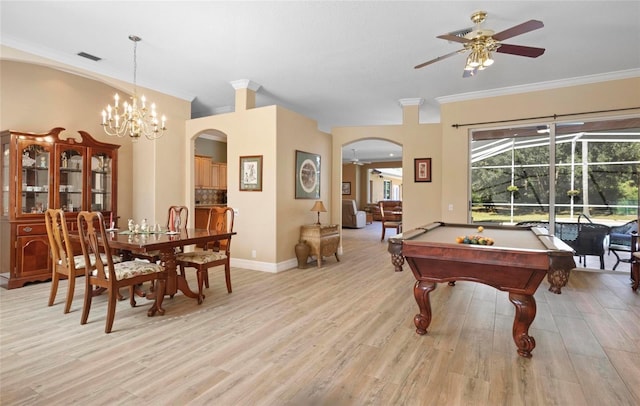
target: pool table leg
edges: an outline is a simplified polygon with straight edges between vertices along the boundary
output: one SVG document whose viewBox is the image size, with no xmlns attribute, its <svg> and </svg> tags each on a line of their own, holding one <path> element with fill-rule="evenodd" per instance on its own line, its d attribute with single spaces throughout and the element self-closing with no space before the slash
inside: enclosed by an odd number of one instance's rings
<svg viewBox="0 0 640 406">
<path fill-rule="evenodd" d="M 534 319 L 536 314 L 536 305 L 535 298 L 531 295 L 520 294 L 509 292 L 509 299 L 514 305 L 516 309 L 513 327 L 513 338 L 515 343 L 518 348 L 518 354 L 529 359 L 532 355 L 531 352 L 535 347 L 535 339 L 528 335 L 528 330 Z"/>
<path fill-rule="evenodd" d="M 561 294 L 561 288 L 567 285 L 571 269 L 574 268 L 575 263 L 571 257 L 563 256 L 552 256 L 550 259 L 550 267 L 547 274 L 547 279 L 550 285 L 549 289 L 552 293 Z"/>
<path fill-rule="evenodd" d="M 400 272 L 403 270 L 402 267 L 404 263 L 404 257 L 401 253 L 399 254 L 395 254 L 395 253 L 391 255 L 391 259 L 392 265 L 394 265 L 395 272 Z"/>
<path fill-rule="evenodd" d="M 414 296 L 420 310 L 419 314 L 415 315 L 414 319 L 414 323 L 416 327 L 416 333 L 423 335 L 427 333 L 427 329 L 430 324 L 432 314 L 429 297 L 429 292 L 435 289 L 437 285 L 433 282 L 420 281 L 416 281 L 414 288 Z"/>
</svg>

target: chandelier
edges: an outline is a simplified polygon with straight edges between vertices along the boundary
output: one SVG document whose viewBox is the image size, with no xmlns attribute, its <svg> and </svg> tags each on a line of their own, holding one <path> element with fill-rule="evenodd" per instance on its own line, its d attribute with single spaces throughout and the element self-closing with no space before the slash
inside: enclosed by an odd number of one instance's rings
<svg viewBox="0 0 640 406">
<path fill-rule="evenodd" d="M 148 139 L 152 140 L 161 137 L 166 129 L 165 123 L 167 118 L 163 115 L 160 121 L 157 116 L 155 103 L 151 103 L 150 108 L 147 107 L 147 102 L 144 94 L 139 100 L 137 94 L 137 80 L 136 82 L 137 60 L 136 56 L 137 44 L 142 39 L 135 35 L 130 35 L 129 39 L 134 42 L 133 63 L 134 61 L 133 80 L 134 88 L 130 103 L 125 100 L 122 106 L 119 105 L 119 94 L 115 94 L 113 107 L 109 104 L 106 109 L 102 111 L 102 125 L 106 133 L 111 136 L 123 137 L 127 135 L 135 141 L 143 135 Z"/>
</svg>

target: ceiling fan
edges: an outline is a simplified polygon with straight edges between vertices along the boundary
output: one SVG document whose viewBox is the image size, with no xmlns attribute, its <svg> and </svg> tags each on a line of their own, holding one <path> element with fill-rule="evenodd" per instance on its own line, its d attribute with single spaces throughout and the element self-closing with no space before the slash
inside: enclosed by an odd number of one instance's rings
<svg viewBox="0 0 640 406">
<path fill-rule="evenodd" d="M 362 165 L 369 164 L 372 162 L 367 162 L 361 161 L 357 158 L 356 153 L 356 149 L 352 149 L 353 157 L 350 161 L 352 164 L 357 165 Z"/>
<path fill-rule="evenodd" d="M 475 29 L 467 33 L 461 32 L 457 35 L 452 33 L 436 36 L 442 39 L 463 44 L 463 48 L 415 66 L 415 70 L 463 52 L 470 51 L 464 68 L 463 77 L 472 76 L 494 63 L 491 53 L 495 52 L 535 58 L 546 52 L 544 48 L 505 44 L 501 41 L 544 27 L 543 21 L 531 20 L 497 33 L 489 29 L 483 29 L 479 26 L 486 20 L 487 12 L 483 11 L 476 11 L 471 16 L 471 21 L 476 25 Z"/>
</svg>

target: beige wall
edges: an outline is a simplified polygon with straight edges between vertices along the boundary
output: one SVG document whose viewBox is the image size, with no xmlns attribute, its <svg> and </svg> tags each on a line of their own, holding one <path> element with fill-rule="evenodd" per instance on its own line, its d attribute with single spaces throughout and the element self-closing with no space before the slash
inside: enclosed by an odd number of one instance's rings
<svg viewBox="0 0 640 406">
<path fill-rule="evenodd" d="M 190 120 L 186 122 L 186 133 L 191 143 L 187 150 L 192 152 L 184 159 L 190 159 L 193 167 L 193 139 L 204 131 L 217 130 L 227 135 L 228 185 L 227 203 L 238 211 L 234 226 L 238 234 L 234 239 L 232 265 L 271 272 L 292 268 L 296 265 L 294 246 L 298 241 L 300 225 L 316 222 L 316 214 L 309 211 L 315 200 L 295 199 L 295 150 L 321 154 L 321 197 L 329 213 L 321 213 L 321 221 L 326 224 L 333 212 L 330 201 L 331 159 L 330 136 L 318 130 L 315 121 L 281 107 L 270 106 L 258 108 L 242 109 L 235 112 Z M 239 191 L 239 156 L 263 155 L 263 189 L 259 192 Z M 236 107 L 243 107 L 244 103 L 236 103 Z M 193 175 L 189 181 L 193 189 Z M 188 204 L 193 207 L 193 196 Z M 235 95 L 243 95 L 240 90 Z"/>
<path fill-rule="evenodd" d="M 468 222 L 469 172 L 467 163 L 469 159 L 469 133 L 470 129 L 505 127 L 510 123 L 479 125 L 469 127 L 453 128 L 454 124 L 486 122 L 532 117 L 547 116 L 630 108 L 635 107 L 636 111 L 588 114 L 563 117 L 556 121 L 587 121 L 604 116 L 622 116 L 640 112 L 640 78 L 633 78 L 526 93 L 450 103 L 441 105 L 442 131 L 442 155 L 447 158 L 442 162 L 442 168 L 434 171 L 434 176 L 442 184 L 439 219 L 451 222 Z M 533 120 L 528 123 L 539 123 L 544 120 Z M 519 125 L 526 124 L 526 121 L 513 123 Z M 453 210 L 448 210 L 449 205 L 453 205 Z M 405 200 L 407 195 L 405 188 Z"/>
<path fill-rule="evenodd" d="M 304 224 L 312 224 L 317 222 L 317 213 L 310 211 L 316 199 L 295 199 L 295 151 L 299 150 L 320 155 L 321 161 L 320 198 L 323 202 L 328 212 L 320 214 L 320 222 L 328 225 L 333 215 L 341 211 L 341 203 L 332 204 L 331 199 L 332 188 L 331 143 L 331 135 L 317 130 L 317 123 L 313 120 L 278 106 L 277 115 L 277 164 L 278 168 L 277 189 L 277 215 L 278 262 L 289 259 L 291 265 L 295 257 L 294 246 L 298 243 L 300 226 Z"/>
<path fill-rule="evenodd" d="M 358 179 L 359 189 L 359 194 L 361 202 L 361 208 L 365 207 L 367 203 L 376 203 L 380 200 L 382 200 L 382 179 L 376 178 L 371 174 L 371 170 L 377 168 L 377 169 L 386 168 L 402 168 L 403 164 L 402 161 L 390 161 L 386 162 L 373 162 L 369 164 L 366 164 L 360 167 L 360 175 Z M 379 188 L 379 192 L 373 191 L 370 196 L 368 184 L 370 179 Z M 393 184 L 403 184 L 403 179 L 393 179 Z M 403 174 L 403 177 L 409 176 Z"/>
<path fill-rule="evenodd" d="M 402 190 L 403 178 L 393 177 L 386 174 L 381 174 L 379 175 L 370 175 L 371 193 L 372 196 L 371 203 L 376 203 L 383 200 L 402 200 Z M 391 197 L 388 199 L 384 199 L 384 181 L 391 181 Z M 398 185 L 399 189 L 399 195 L 397 199 L 393 196 L 393 187 Z"/>
<path fill-rule="evenodd" d="M 402 161 L 403 173 L 403 221 L 405 229 L 410 229 L 439 219 L 441 210 L 440 206 L 441 198 L 440 194 L 441 180 L 438 175 L 442 164 L 441 143 L 441 126 L 437 124 L 419 124 L 417 112 L 419 106 L 406 106 L 402 109 L 399 105 L 397 114 L 404 119 L 403 125 L 350 127 L 338 127 L 332 129 L 333 141 L 332 149 L 333 153 L 333 166 L 335 170 L 333 177 L 334 188 L 332 198 L 334 205 L 340 204 L 342 171 L 341 150 L 343 146 L 361 139 L 379 139 L 393 142 L 403 147 L 403 157 Z M 433 181 L 428 183 L 413 183 L 413 158 L 427 158 L 432 158 Z M 332 222 L 340 225 L 341 219 L 336 211 L 332 216 Z M 368 165 L 364 170 L 375 165 Z M 359 195 L 366 200 L 366 191 L 365 196 Z"/>
<path fill-rule="evenodd" d="M 126 93 L 121 89 L 131 89 L 130 85 L 110 78 L 80 72 L 75 68 L 44 59 L 2 46 L 0 65 L 0 128 L 31 132 L 45 132 L 55 127 L 67 128 L 62 136 L 74 136 L 78 130 L 86 131 L 99 141 L 121 145 L 118 154 L 118 211 L 121 226 L 128 217 L 138 220 L 145 218 L 165 221 L 168 204 L 184 204 L 186 196 L 182 186 L 186 171 L 179 152 L 184 149 L 184 122 L 190 115 L 190 102 L 149 90 L 139 89 L 140 93 L 157 104 L 161 113 L 167 115 L 169 131 L 162 138 L 152 142 L 145 139 L 133 144 L 130 139 L 107 136 L 102 129 L 100 112 L 113 100 L 113 96 L 117 91 L 122 98 Z"/>
<path fill-rule="evenodd" d="M 351 194 L 347 195 L 341 195 L 342 199 L 352 199 L 356 200 L 357 207 L 361 210 L 369 203 L 375 203 L 382 199 L 383 195 L 383 180 L 391 180 L 393 185 L 398 185 L 400 188 L 400 196 L 402 196 L 402 189 L 403 179 L 386 175 L 383 179 L 378 176 L 372 176 L 370 171 L 375 168 L 402 168 L 402 161 L 385 162 L 356 165 L 349 163 L 342 165 L 342 182 L 351 182 Z M 373 198 L 374 199 L 370 199 L 370 191 Z"/>
<path fill-rule="evenodd" d="M 118 151 L 119 177 L 127 180 L 118 182 L 118 214 L 125 218 L 132 215 L 132 202 L 133 196 L 131 176 L 133 146 L 129 143 L 124 143 L 105 134 L 101 126 L 99 113 L 108 100 L 113 97 L 114 89 L 89 79 L 37 65 L 3 60 L 0 63 L 0 128 L 29 132 L 44 133 L 55 127 L 62 127 L 66 129 L 61 135 L 65 137 L 76 137 L 78 129 L 86 131 L 99 141 L 123 145 Z"/>
<path fill-rule="evenodd" d="M 200 155 L 207 156 L 211 158 L 213 162 L 226 163 L 227 161 L 227 146 L 226 142 L 222 142 L 209 139 L 202 137 L 200 137 L 195 140 L 195 155 Z"/>
<path fill-rule="evenodd" d="M 275 220 L 276 194 L 276 138 L 276 106 L 259 108 L 189 120 L 186 123 L 186 132 L 189 143 L 184 161 L 189 162 L 188 167 L 193 168 L 194 141 L 200 133 L 215 129 L 227 135 L 227 204 L 238 211 L 234 223 L 234 229 L 238 234 L 233 241 L 233 262 L 239 259 L 262 263 L 266 267 L 276 262 L 276 224 Z M 239 191 L 239 156 L 263 155 L 263 172 L 262 191 Z M 189 190 L 194 190 L 193 170 L 186 185 Z M 187 204 L 192 210 L 194 206 L 194 196 L 191 195 Z M 257 258 L 252 258 L 252 253 L 255 249 Z"/>
<path fill-rule="evenodd" d="M 356 200 L 357 207 L 360 208 L 362 207 L 362 201 L 360 197 L 359 190 L 360 184 L 359 180 L 359 176 L 361 172 L 361 165 L 347 164 L 342 164 L 342 182 L 350 182 L 351 192 L 350 194 L 341 194 L 342 199 L 351 199 Z"/>
</svg>

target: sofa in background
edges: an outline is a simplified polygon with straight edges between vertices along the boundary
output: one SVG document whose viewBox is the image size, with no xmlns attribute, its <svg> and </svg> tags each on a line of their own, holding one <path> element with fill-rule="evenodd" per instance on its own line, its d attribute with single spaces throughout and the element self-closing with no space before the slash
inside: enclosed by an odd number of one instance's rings
<svg viewBox="0 0 640 406">
<path fill-rule="evenodd" d="M 366 215 L 365 211 L 358 211 L 355 200 L 351 199 L 342 199 L 342 228 L 364 228 L 366 225 Z"/>
</svg>

